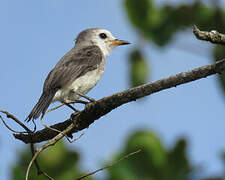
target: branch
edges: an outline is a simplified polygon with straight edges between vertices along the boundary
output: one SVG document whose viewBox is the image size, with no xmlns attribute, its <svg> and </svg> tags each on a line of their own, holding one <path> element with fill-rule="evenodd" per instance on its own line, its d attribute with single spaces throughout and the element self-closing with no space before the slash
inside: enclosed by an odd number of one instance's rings
<svg viewBox="0 0 225 180">
<path fill-rule="evenodd" d="M 35 167 L 36 165 L 37 173 L 38 175 L 42 175 L 46 177 L 46 178 L 50 180 L 55 180 L 49 176 L 46 172 L 42 171 L 38 162 L 36 158 L 34 161 Z M 32 157 L 35 156 L 35 151 L 36 151 L 33 143 L 30 144 L 30 145 L 32 156 Z"/>
<path fill-rule="evenodd" d="M 54 144 L 57 142 L 65 136 L 65 134 L 69 132 L 73 128 L 73 124 L 71 125 L 63 131 L 61 132 L 56 136 L 38 148 L 36 149 L 35 153 L 34 153 L 32 158 L 28 166 L 26 173 L 26 180 L 28 180 L 29 176 L 29 174 L 32 164 L 34 163 L 41 152 L 50 146 L 56 145 Z M 53 179 L 45 173 L 44 175 L 46 176 L 46 174 L 48 178 L 51 179 Z"/>
<path fill-rule="evenodd" d="M 115 94 L 101 99 L 95 102 L 87 104 L 84 110 L 79 113 L 75 114 L 71 114 L 71 117 L 67 120 L 63 122 L 53 125 L 51 127 L 60 131 L 70 128 L 68 129 L 70 130 L 65 132 L 72 138 L 72 133 L 75 133 L 86 128 L 96 120 L 108 113 L 114 109 L 122 105 L 135 100 L 149 95 L 179 85 L 203 78 L 214 74 L 223 72 L 225 69 L 225 59 L 212 64 L 204 66 L 188 71 L 180 73 L 176 75 L 153 82 L 149 83 L 133 88 Z M 27 134 L 14 134 L 14 137 L 26 143 L 36 143 L 48 140 L 53 138 L 59 133 L 48 128 L 45 128 L 33 134 L 25 135 Z"/>
<path fill-rule="evenodd" d="M 201 31 L 195 26 L 194 25 L 193 33 L 195 34 L 196 38 L 201 40 L 210 41 L 212 43 L 218 44 L 225 45 L 225 35 L 218 32 L 214 30 L 213 30 L 209 32 L 205 31 Z"/>
<path fill-rule="evenodd" d="M 109 165 L 103 167 L 94 171 L 84 175 L 76 179 L 76 180 L 80 180 L 92 175 L 97 173 L 98 172 L 106 169 L 111 167 L 115 165 L 121 161 L 130 157 L 131 156 L 132 156 L 140 152 L 142 150 L 140 149 L 134 152 L 132 152 L 124 156 L 118 160 Z"/>
<path fill-rule="evenodd" d="M 32 133 L 32 131 L 20 121 L 12 114 L 6 111 L 0 110 L 0 112 L 6 115 L 6 117 L 13 120 L 23 128 L 27 131 L 25 132 L 18 132 L 10 128 L 1 116 L 0 117 L 6 127 L 13 132 L 15 132 L 19 134 L 26 133 Z"/>
</svg>

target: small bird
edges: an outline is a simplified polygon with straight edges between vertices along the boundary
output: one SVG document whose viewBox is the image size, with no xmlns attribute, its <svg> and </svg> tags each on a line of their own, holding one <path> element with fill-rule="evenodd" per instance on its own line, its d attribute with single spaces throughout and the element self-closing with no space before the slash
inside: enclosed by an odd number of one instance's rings
<svg viewBox="0 0 225 180">
<path fill-rule="evenodd" d="M 34 107 L 31 112 L 28 116 L 25 121 L 36 120 L 42 113 L 42 119 L 47 110 L 50 104 L 53 102 L 59 101 L 67 105 L 70 103 L 75 102 L 81 97 L 85 97 L 90 100 L 93 100 L 84 95 L 87 93 L 95 86 L 102 76 L 104 72 L 106 62 L 106 58 L 115 47 L 122 45 L 130 44 L 130 42 L 116 39 L 109 31 L 104 29 L 98 28 L 91 28 L 80 32 L 76 39 L 74 47 L 68 52 L 64 55 L 56 65 L 50 72 L 45 80 L 42 94 L 37 103 Z"/>
</svg>

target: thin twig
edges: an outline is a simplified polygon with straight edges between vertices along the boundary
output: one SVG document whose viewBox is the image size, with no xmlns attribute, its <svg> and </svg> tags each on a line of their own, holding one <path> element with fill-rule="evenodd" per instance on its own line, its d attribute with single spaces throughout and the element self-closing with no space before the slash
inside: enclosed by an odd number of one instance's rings
<svg viewBox="0 0 225 180">
<path fill-rule="evenodd" d="M 1 112 L 7 116 L 7 118 L 8 118 L 12 119 L 16 122 L 28 132 L 26 133 L 32 133 L 32 131 L 20 121 L 12 114 L 6 111 L 2 110 L 0 110 L 0 112 Z"/>
<path fill-rule="evenodd" d="M 27 133 L 25 132 L 16 131 L 9 127 L 2 116 L 0 114 L 0 118 L 5 126 L 6 126 L 6 128 L 15 133 Z"/>
<path fill-rule="evenodd" d="M 55 180 L 47 174 L 47 173 L 42 170 L 41 169 L 37 160 L 36 158 L 34 161 L 34 165 L 35 164 L 37 170 L 37 174 L 39 175 L 43 175 L 50 180 Z M 30 146 L 32 154 L 33 157 L 35 153 L 35 148 L 33 143 L 31 143 Z"/>
<path fill-rule="evenodd" d="M 128 154 L 124 156 L 118 160 L 109 165 L 105 166 L 102 168 L 98 169 L 94 171 L 84 175 L 76 179 L 76 180 L 80 180 L 87 177 L 92 175 L 98 172 L 111 167 L 123 160 L 127 158 L 140 152 L 142 150 L 140 149 L 136 151 Z"/>
<path fill-rule="evenodd" d="M 51 129 L 49 130 L 55 131 L 59 133 L 62 132 L 56 129 L 52 128 L 46 124 L 45 123 L 43 120 L 43 118 L 40 118 L 42 125 L 46 128 Z"/>
<path fill-rule="evenodd" d="M 49 141 L 38 148 L 37 148 L 35 153 L 28 166 L 26 173 L 26 180 L 28 180 L 30 169 L 32 165 L 40 153 L 44 150 L 50 146 L 52 146 L 61 139 L 70 131 L 72 130 L 73 126 L 72 126 L 73 124 L 68 127 L 68 128 L 61 132 L 56 136 L 50 140 Z"/>
<path fill-rule="evenodd" d="M 36 159 L 40 152 L 37 151 L 33 156 L 28 166 L 26 173 L 26 180 L 28 180 L 29 174 L 30 169 L 33 163 Z"/>
<path fill-rule="evenodd" d="M 55 131 L 58 133 L 63 132 L 61 131 L 60 131 L 54 128 L 49 127 L 51 126 L 46 126 L 48 125 L 44 123 L 43 118 L 41 118 L 41 122 L 44 127 L 48 129 L 52 129 L 50 130 Z M 70 144 L 71 143 L 72 143 L 76 141 L 85 134 L 83 132 L 79 137 L 73 140 L 70 140 L 68 136 L 65 134 L 64 136 Z"/>
<path fill-rule="evenodd" d="M 76 138 L 72 140 L 71 140 L 66 136 L 65 135 L 66 138 L 69 142 L 70 143 L 76 142 L 78 140 L 86 133 L 84 132 L 82 133 Z"/>
<path fill-rule="evenodd" d="M 55 180 L 53 178 L 49 176 L 46 172 L 42 172 L 44 173 L 42 174 L 50 180 Z"/>
<path fill-rule="evenodd" d="M 65 105 L 66 104 L 62 103 L 61 104 L 52 108 L 47 110 L 45 114 L 46 114 L 59 108 Z"/>
<path fill-rule="evenodd" d="M 37 158 L 34 162 L 35 165 L 37 170 L 37 174 L 40 175 L 43 173 L 43 172 L 40 167 L 38 163 Z M 34 156 L 35 152 L 35 148 L 33 143 L 30 144 L 30 145 L 32 156 Z"/>
</svg>

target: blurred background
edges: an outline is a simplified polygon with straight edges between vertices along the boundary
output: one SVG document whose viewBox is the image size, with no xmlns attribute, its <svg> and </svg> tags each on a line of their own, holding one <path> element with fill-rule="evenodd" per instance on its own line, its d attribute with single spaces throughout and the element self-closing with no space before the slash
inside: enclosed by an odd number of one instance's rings
<svg viewBox="0 0 225 180">
<path fill-rule="evenodd" d="M 0 33 L 0 79 L 1 85 L 0 94 L 0 109 L 7 110 L 23 121 L 37 101 L 42 91 L 43 83 L 48 73 L 62 56 L 74 46 L 74 39 L 79 32 L 87 28 L 98 27 L 108 29 L 117 38 L 131 41 L 132 45 L 118 48 L 108 57 L 106 71 L 103 77 L 95 88 L 87 95 L 96 99 L 151 81 L 156 80 L 214 62 L 225 57 L 225 51 L 224 47 L 197 40 L 192 33 L 193 24 L 202 30 L 216 30 L 225 34 L 225 1 L 219 0 L 120 0 L 107 1 L 103 0 L 69 0 L 65 1 L 55 0 L 41 0 L 37 1 L 19 0 L 0 0 L 0 20 L 1 24 Z M 84 130 L 85 135 L 75 143 L 69 144 L 65 139 L 41 154 L 39 159 L 41 167 L 51 176 L 59 180 L 69 180 L 113 162 L 130 152 L 135 151 L 141 148 L 142 152 L 123 161 L 111 168 L 101 172 L 89 178 L 95 180 L 168 180 L 223 179 L 225 172 L 225 120 L 224 116 L 225 100 L 225 74 L 212 76 L 151 95 L 135 102 L 130 103 L 116 109 L 91 125 L 88 129 Z M 6 180 L 14 179 L 19 180 L 24 179 L 26 169 L 31 158 L 31 154 L 28 146 L 13 138 L 12 134 L 1 122 L 0 139 L 0 178 Z M 72 111 L 66 107 L 45 115 L 45 121 L 48 125 L 66 120 L 70 115 Z M 42 176 L 36 177 L 36 168 L 32 168 L 31 179 L 46 179 Z M 6 121 L 13 129 L 21 130 L 11 119 Z M 44 127 L 37 121 L 39 130 Z M 32 127 L 32 122 L 27 126 Z M 80 134 L 75 134 L 76 138 Z"/>
</svg>

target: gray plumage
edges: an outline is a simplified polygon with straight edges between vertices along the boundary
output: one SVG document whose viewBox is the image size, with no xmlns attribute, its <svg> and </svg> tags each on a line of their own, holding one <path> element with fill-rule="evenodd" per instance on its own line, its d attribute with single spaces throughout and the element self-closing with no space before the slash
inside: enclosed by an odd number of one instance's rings
<svg viewBox="0 0 225 180">
<path fill-rule="evenodd" d="M 94 45 L 92 46 L 88 46 L 77 50 L 75 47 L 68 52 L 56 65 L 54 69 L 49 73 L 45 81 L 43 91 L 47 91 L 47 90 L 56 88 L 60 88 L 68 84 L 68 83 L 72 83 L 74 80 L 83 75 L 89 71 L 96 69 L 101 62 L 103 58 L 103 56 L 99 47 Z"/>
<path fill-rule="evenodd" d="M 43 92 L 38 102 L 33 109 L 29 115 L 26 119 L 27 122 L 33 119 L 31 118 L 36 119 L 42 114 L 42 118 L 45 113 L 46 112 L 48 107 L 52 101 L 57 91 L 63 87 L 71 83 L 76 79 L 83 75 L 89 71 L 91 71 L 97 68 L 101 62 L 103 58 L 102 52 L 98 46 L 92 45 L 94 46 L 88 46 L 81 49 L 72 48 L 56 65 L 53 70 L 49 73 L 44 83 Z"/>
<path fill-rule="evenodd" d="M 57 101 L 66 102 L 71 102 L 80 98 L 79 93 L 84 95 L 95 86 L 101 77 L 104 71 L 105 65 L 105 60 L 113 48 L 119 45 L 128 44 L 130 42 L 117 40 L 113 36 L 109 31 L 103 29 L 97 28 L 92 28 L 81 32 L 77 37 L 75 46 L 66 54 L 60 60 L 48 75 L 44 83 L 43 91 L 41 96 L 38 102 L 34 107 L 31 112 L 28 116 L 25 121 L 29 121 L 33 119 L 37 119 L 42 113 L 42 119 L 49 106 L 53 102 Z"/>
</svg>

